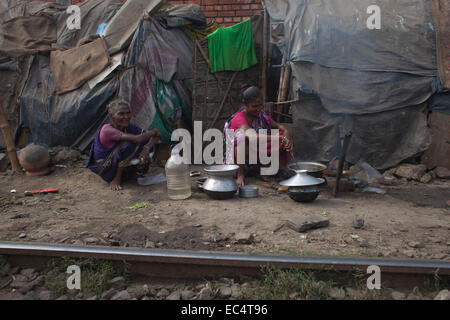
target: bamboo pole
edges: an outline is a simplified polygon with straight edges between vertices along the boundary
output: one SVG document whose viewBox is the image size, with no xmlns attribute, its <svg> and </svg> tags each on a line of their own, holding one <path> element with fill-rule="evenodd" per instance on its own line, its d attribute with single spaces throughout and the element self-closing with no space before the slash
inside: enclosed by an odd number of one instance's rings
<svg viewBox="0 0 450 320">
<path fill-rule="evenodd" d="M 266 9 L 264 1 L 262 1 L 262 3 L 264 10 L 263 34 L 263 42 L 262 69 L 262 86 L 263 102 L 265 103 L 267 99 L 267 50 L 268 50 L 267 46 L 268 40 L 267 42 L 268 32 L 267 33 L 268 25 L 268 16 L 267 9 Z"/>
<path fill-rule="evenodd" d="M 14 171 L 21 172 L 21 168 L 19 163 L 15 146 L 11 133 L 9 123 L 5 115 L 2 104 L 1 106 L 0 104 L 0 128 L 2 132 L 5 142 L 7 148 L 8 156 L 9 156 L 12 168 Z"/>
</svg>

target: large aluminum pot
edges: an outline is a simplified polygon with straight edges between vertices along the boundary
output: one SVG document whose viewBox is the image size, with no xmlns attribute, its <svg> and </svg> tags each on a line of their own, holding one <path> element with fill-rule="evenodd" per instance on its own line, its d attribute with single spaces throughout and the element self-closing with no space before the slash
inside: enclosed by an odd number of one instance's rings
<svg viewBox="0 0 450 320">
<path fill-rule="evenodd" d="M 212 198 L 220 200 L 232 198 L 237 191 L 238 187 L 235 181 L 235 175 L 240 166 L 234 165 L 214 165 L 216 166 L 211 166 L 204 169 L 208 176 L 202 187 L 205 193 L 206 193 Z"/>
</svg>

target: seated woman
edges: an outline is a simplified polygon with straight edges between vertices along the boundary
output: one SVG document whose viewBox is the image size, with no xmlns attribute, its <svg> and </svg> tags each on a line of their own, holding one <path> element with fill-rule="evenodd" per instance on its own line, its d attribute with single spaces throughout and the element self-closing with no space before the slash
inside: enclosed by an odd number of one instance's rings
<svg viewBox="0 0 450 320">
<path fill-rule="evenodd" d="M 110 183 L 110 188 L 115 191 L 122 189 L 121 182 L 134 176 L 137 170 L 136 166 L 131 166 L 130 161 L 135 158 L 140 159 L 139 166 L 145 170 L 148 170 L 149 158 L 149 153 L 152 147 L 158 142 L 161 137 L 160 132 L 156 129 L 147 132 L 144 130 L 130 123 L 131 117 L 131 111 L 127 102 L 119 100 L 115 100 L 108 105 L 108 114 L 112 124 L 104 124 L 97 133 L 91 148 L 87 167 L 100 176 L 106 181 Z"/>
<path fill-rule="evenodd" d="M 226 163 L 230 163 L 230 159 L 233 159 L 232 152 L 234 155 L 234 159 L 237 159 L 237 151 L 240 144 L 245 143 L 245 156 L 246 164 L 242 164 L 238 163 L 239 167 L 236 181 L 239 186 L 244 185 L 245 181 L 245 176 L 254 173 L 259 173 L 262 164 L 253 165 L 249 165 L 249 153 L 252 152 L 258 153 L 258 150 L 250 150 L 248 141 L 252 140 L 259 145 L 259 140 L 267 141 L 267 153 L 279 151 L 281 165 L 284 166 L 288 163 L 290 153 L 293 149 L 293 141 L 290 131 L 284 126 L 276 122 L 262 110 L 263 104 L 262 94 L 258 88 L 251 86 L 243 91 L 243 107 L 236 113 L 231 118 L 225 125 L 225 136 L 227 140 Z M 279 129 L 280 133 L 277 138 L 278 145 L 271 146 L 271 129 Z M 267 134 L 257 133 L 261 129 L 267 129 Z"/>
</svg>

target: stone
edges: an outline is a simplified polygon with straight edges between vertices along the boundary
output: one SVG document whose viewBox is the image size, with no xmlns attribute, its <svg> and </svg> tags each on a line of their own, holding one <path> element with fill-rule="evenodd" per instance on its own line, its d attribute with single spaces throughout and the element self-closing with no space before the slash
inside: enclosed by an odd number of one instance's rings
<svg viewBox="0 0 450 320">
<path fill-rule="evenodd" d="M 361 229 L 364 225 L 364 219 L 358 218 L 353 221 L 353 227 L 356 229 Z"/>
<path fill-rule="evenodd" d="M 395 291 L 394 290 L 391 294 L 392 298 L 395 300 L 406 300 L 406 294 L 401 292 Z"/>
<path fill-rule="evenodd" d="M 18 237 L 21 239 L 25 238 L 28 236 L 24 233 L 21 233 L 21 235 L 20 233 Z"/>
<path fill-rule="evenodd" d="M 80 153 L 76 150 L 71 149 L 67 148 L 64 148 L 56 154 L 53 159 L 53 163 L 58 164 L 66 162 L 73 162 L 77 161 L 80 157 Z"/>
<path fill-rule="evenodd" d="M 227 286 L 221 286 L 218 291 L 218 297 L 222 299 L 225 299 L 230 297 L 232 293 L 231 287 Z"/>
<path fill-rule="evenodd" d="M 156 294 L 156 297 L 160 298 L 164 298 L 168 296 L 170 293 L 167 289 L 163 288 Z"/>
<path fill-rule="evenodd" d="M 97 300 L 97 296 L 95 294 L 94 296 L 89 297 L 85 300 Z"/>
<path fill-rule="evenodd" d="M 240 233 L 236 234 L 234 238 L 235 238 L 234 243 L 241 244 L 250 244 L 252 243 L 254 239 L 254 235 L 250 233 L 244 232 L 238 232 Z"/>
<path fill-rule="evenodd" d="M 421 242 L 417 241 L 410 241 L 406 244 L 409 244 L 407 245 L 413 248 L 423 248 L 424 246 L 425 245 Z"/>
<path fill-rule="evenodd" d="M 212 300 L 213 298 L 213 294 L 210 288 L 202 288 L 199 294 L 199 300 Z"/>
<path fill-rule="evenodd" d="M 314 229 L 323 227 L 327 227 L 329 224 L 329 219 L 320 215 L 316 214 L 312 214 L 310 215 L 287 219 L 285 225 L 288 227 L 298 232 L 305 232 L 311 229 Z"/>
<path fill-rule="evenodd" d="M 421 164 L 417 165 L 409 164 L 403 164 L 399 166 L 395 172 L 395 176 L 396 175 L 400 177 L 405 178 L 409 180 L 415 180 L 420 181 L 420 180 L 425 173 L 426 171 L 426 166 Z"/>
<path fill-rule="evenodd" d="M 442 260 L 446 258 L 447 256 L 447 254 L 441 253 L 437 253 L 439 254 L 435 254 L 431 256 L 431 259 L 440 260 Z"/>
<path fill-rule="evenodd" d="M 294 300 L 299 296 L 299 293 L 298 292 L 294 292 L 289 295 L 289 299 Z"/>
<path fill-rule="evenodd" d="M 69 300 L 69 297 L 67 295 L 63 295 L 59 297 L 55 300 Z"/>
<path fill-rule="evenodd" d="M 9 157 L 4 153 L 0 153 L 0 172 L 2 172 L 6 171 L 7 168 L 9 163 Z"/>
<path fill-rule="evenodd" d="M 233 284 L 231 287 L 231 293 L 232 291 L 231 296 L 233 298 L 240 298 L 242 293 L 241 294 L 241 290 L 240 288 L 237 284 Z"/>
<path fill-rule="evenodd" d="M 195 293 L 191 290 L 184 290 L 182 291 L 181 292 L 181 299 L 184 300 L 188 300 L 192 299 L 195 295 Z"/>
<path fill-rule="evenodd" d="M 38 299 L 41 300 L 50 300 L 52 299 L 52 295 L 50 291 L 46 290 L 39 292 Z"/>
<path fill-rule="evenodd" d="M 440 178 L 446 179 L 450 179 L 450 170 L 444 167 L 438 167 L 434 169 L 434 171 L 437 177 Z"/>
<path fill-rule="evenodd" d="M 180 300 L 181 298 L 181 294 L 180 290 L 175 290 L 177 291 L 172 292 L 170 295 L 166 297 L 166 300 Z"/>
<path fill-rule="evenodd" d="M 431 175 L 427 173 L 425 174 L 421 177 L 420 182 L 426 184 L 428 183 L 433 179 Z"/>
<path fill-rule="evenodd" d="M 118 293 L 115 289 L 112 288 L 106 291 L 101 295 L 101 299 L 104 300 L 108 300 L 110 299 Z"/>
<path fill-rule="evenodd" d="M 19 274 L 18 274 L 14 276 L 14 281 L 21 282 L 27 282 L 28 280 L 28 279 L 25 275 Z"/>
<path fill-rule="evenodd" d="M 332 298 L 337 299 L 341 299 L 345 298 L 346 294 L 344 290 L 339 288 L 333 287 L 329 289 L 329 296 Z"/>
<path fill-rule="evenodd" d="M 434 298 L 434 300 L 450 300 L 450 291 L 446 289 L 445 290 L 441 290 Z"/>
<path fill-rule="evenodd" d="M 369 240 L 363 239 L 362 238 L 358 240 L 359 244 L 359 246 L 363 248 L 367 248 L 371 246 L 370 245 L 368 241 Z"/>
<path fill-rule="evenodd" d="M 144 298 L 143 296 L 141 300 L 150 300 L 150 297 L 146 296 L 144 296 Z"/>
<path fill-rule="evenodd" d="M 84 239 L 83 240 L 85 244 L 96 244 L 100 241 L 97 238 L 93 237 L 89 237 Z"/>
<path fill-rule="evenodd" d="M 122 290 L 114 295 L 111 299 L 112 300 L 130 300 L 132 298 L 130 294 L 127 290 Z"/>
<path fill-rule="evenodd" d="M 416 255 L 415 251 L 413 250 L 404 250 L 406 251 L 401 252 L 405 255 L 410 258 L 414 258 Z"/>
<path fill-rule="evenodd" d="M 360 290 L 355 289 L 351 288 L 346 288 L 346 295 L 350 298 L 356 300 L 361 300 L 363 297 L 363 292 Z"/>
<path fill-rule="evenodd" d="M 36 278 L 36 270 L 32 268 L 26 268 L 28 269 L 24 269 L 19 273 L 24 276 L 29 280 L 34 280 L 32 279 Z"/>
<path fill-rule="evenodd" d="M 109 281 L 108 282 L 108 283 L 112 289 L 113 287 L 114 289 L 119 291 L 124 290 L 127 286 L 127 284 L 125 278 L 121 277 L 116 277 Z"/>
</svg>

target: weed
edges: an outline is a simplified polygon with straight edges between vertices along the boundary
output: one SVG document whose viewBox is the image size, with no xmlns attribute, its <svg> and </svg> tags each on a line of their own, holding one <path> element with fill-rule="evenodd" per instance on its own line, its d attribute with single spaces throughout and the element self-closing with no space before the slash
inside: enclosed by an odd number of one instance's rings
<svg viewBox="0 0 450 320">
<path fill-rule="evenodd" d="M 265 266 L 261 268 L 264 274 L 264 278 L 257 283 L 255 288 L 250 289 L 248 293 L 250 299 L 263 299 L 267 300 L 278 299 L 289 299 L 292 294 L 294 294 L 296 299 L 328 299 L 328 292 L 332 284 L 331 281 L 325 282 L 321 281 L 317 281 L 313 272 L 298 269 L 282 270 L 282 269 L 270 266 Z"/>
<path fill-rule="evenodd" d="M 110 261 L 99 260 L 90 258 L 88 259 L 77 259 L 65 257 L 61 259 L 55 259 L 50 262 L 49 267 L 52 270 L 45 275 L 45 285 L 55 296 L 59 296 L 65 293 L 67 288 L 67 279 L 69 276 L 66 272 L 68 266 L 73 265 L 79 266 L 81 271 L 81 290 L 98 296 L 107 289 L 108 281 L 117 276 L 124 275 L 127 273 L 128 266 L 126 264 L 123 270 Z"/>
</svg>

